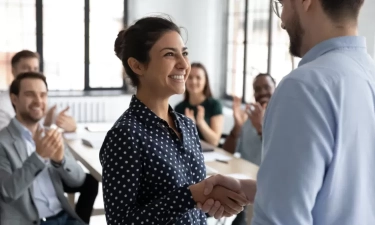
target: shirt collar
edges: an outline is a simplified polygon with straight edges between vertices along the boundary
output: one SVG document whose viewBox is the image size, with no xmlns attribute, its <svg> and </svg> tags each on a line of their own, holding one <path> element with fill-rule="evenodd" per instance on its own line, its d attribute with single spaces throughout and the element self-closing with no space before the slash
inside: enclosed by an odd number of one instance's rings
<svg viewBox="0 0 375 225">
<path fill-rule="evenodd" d="M 22 137 L 28 140 L 32 140 L 32 135 L 31 131 L 27 129 L 24 125 L 20 123 L 16 117 L 15 117 L 12 119 L 15 126 L 17 130 L 21 133 Z"/>
<path fill-rule="evenodd" d="M 299 63 L 299 67 L 316 59 L 322 55 L 323 55 L 331 51 L 339 49 L 355 49 L 359 51 L 363 51 L 366 52 L 366 39 L 365 37 L 355 36 L 341 36 L 343 37 L 338 37 L 327 40 L 320 43 L 316 45 L 305 54 L 302 59 Z"/>
<path fill-rule="evenodd" d="M 130 103 L 129 108 L 134 116 L 141 121 L 150 124 L 148 123 L 157 124 L 164 123 L 165 125 L 169 124 L 167 122 L 159 117 L 150 109 L 134 95 L 133 95 Z M 168 113 L 172 116 L 172 117 L 176 122 L 176 120 L 180 122 L 181 118 L 178 116 L 176 114 L 172 107 L 169 105 Z"/>
</svg>

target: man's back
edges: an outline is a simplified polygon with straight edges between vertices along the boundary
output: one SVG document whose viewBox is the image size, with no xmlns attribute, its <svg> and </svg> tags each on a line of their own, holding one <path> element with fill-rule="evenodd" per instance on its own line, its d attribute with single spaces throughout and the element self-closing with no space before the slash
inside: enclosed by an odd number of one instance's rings
<svg viewBox="0 0 375 225">
<path fill-rule="evenodd" d="M 332 225 L 361 224 L 375 224 L 375 182 L 374 178 L 375 164 L 375 71 L 374 61 L 366 54 L 365 40 L 359 37 L 340 37 L 323 42 L 312 49 L 303 58 L 299 67 L 284 79 L 275 93 L 266 112 L 264 128 L 264 159 L 258 175 L 258 191 L 255 206 L 255 213 L 254 224 L 328 224 Z"/>
</svg>

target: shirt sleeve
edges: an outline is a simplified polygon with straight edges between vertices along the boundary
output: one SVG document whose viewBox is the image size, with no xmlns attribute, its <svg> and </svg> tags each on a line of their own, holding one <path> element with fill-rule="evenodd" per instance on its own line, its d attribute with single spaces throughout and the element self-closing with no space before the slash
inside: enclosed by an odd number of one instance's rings
<svg viewBox="0 0 375 225">
<path fill-rule="evenodd" d="M 125 127 L 122 128 L 115 128 L 108 132 L 100 152 L 100 160 L 103 167 L 103 192 L 106 215 L 108 225 L 127 224 L 168 224 L 169 221 L 174 221 L 189 210 L 196 206 L 189 189 L 189 185 L 185 185 L 174 190 L 170 190 L 168 194 L 147 204 L 141 204 L 138 197 L 141 193 L 140 191 L 142 178 L 145 171 L 143 167 L 142 152 L 139 135 L 134 133 Z"/>
<path fill-rule="evenodd" d="M 213 99 L 212 112 L 212 116 L 221 115 L 223 114 L 223 107 L 220 101 L 216 99 Z"/>
<path fill-rule="evenodd" d="M 332 160 L 334 141 L 334 115 L 331 111 L 332 107 L 325 91 L 304 83 L 296 79 L 286 78 L 279 86 L 272 98 L 266 112 L 263 131 L 263 160 L 258 173 L 257 184 L 257 192 L 254 207 L 254 216 L 252 224 L 257 225 L 275 225 L 296 224 L 313 225 L 312 212 L 318 193 L 322 186 L 326 170 Z"/>
</svg>

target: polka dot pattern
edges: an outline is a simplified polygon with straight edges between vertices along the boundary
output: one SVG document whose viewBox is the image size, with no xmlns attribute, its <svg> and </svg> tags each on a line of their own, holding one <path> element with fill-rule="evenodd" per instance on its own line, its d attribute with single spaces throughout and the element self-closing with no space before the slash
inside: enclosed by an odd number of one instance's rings
<svg viewBox="0 0 375 225">
<path fill-rule="evenodd" d="M 181 135 L 181 140 L 165 121 L 158 117 L 133 95 L 128 111 L 121 116 L 107 135 L 100 151 L 100 161 L 103 167 L 103 191 L 106 217 L 108 225 L 141 224 L 175 224 L 182 225 L 197 224 L 201 225 L 206 224 L 206 216 L 202 211 L 195 209 L 195 203 L 188 187 L 203 180 L 206 174 L 203 155 L 196 127 L 192 121 L 186 117 L 173 111 L 170 106 L 169 113 L 173 118 L 178 131 Z"/>
</svg>

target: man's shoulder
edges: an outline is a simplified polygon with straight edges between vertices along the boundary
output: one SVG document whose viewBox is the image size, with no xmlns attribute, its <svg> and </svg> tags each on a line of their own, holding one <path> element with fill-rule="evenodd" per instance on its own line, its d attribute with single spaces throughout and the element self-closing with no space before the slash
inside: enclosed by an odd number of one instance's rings
<svg viewBox="0 0 375 225">
<path fill-rule="evenodd" d="M 0 144 L 3 145 L 6 143 L 10 143 L 12 139 L 12 137 L 9 132 L 8 127 L 6 127 L 0 130 Z"/>
</svg>

